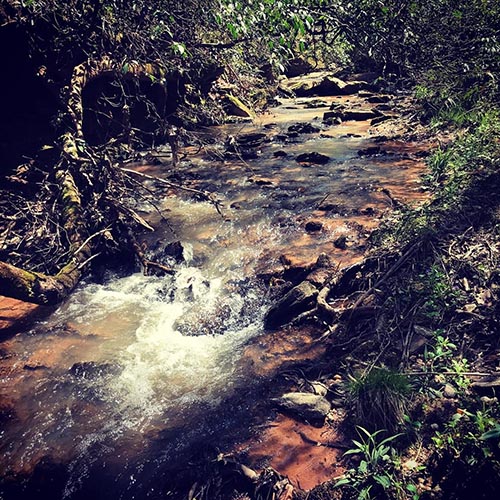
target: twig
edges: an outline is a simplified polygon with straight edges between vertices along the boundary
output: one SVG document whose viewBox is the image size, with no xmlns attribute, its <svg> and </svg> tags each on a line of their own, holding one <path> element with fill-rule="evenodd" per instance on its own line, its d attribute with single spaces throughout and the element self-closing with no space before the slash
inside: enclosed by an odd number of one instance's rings
<svg viewBox="0 0 500 500">
<path fill-rule="evenodd" d="M 220 208 L 223 204 L 216 198 L 214 194 L 209 192 L 183 186 L 173 183 L 164 179 L 130 169 L 125 168 L 121 167 L 120 170 L 123 172 L 128 173 L 164 184 L 174 189 L 177 189 L 192 193 L 197 195 L 208 201 L 214 205 L 218 213 L 223 216 Z"/>
</svg>

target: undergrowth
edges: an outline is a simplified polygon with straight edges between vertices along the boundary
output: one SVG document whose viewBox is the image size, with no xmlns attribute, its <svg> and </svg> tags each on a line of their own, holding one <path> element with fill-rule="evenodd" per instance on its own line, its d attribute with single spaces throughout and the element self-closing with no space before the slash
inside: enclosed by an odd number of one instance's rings
<svg viewBox="0 0 500 500">
<path fill-rule="evenodd" d="M 407 207 L 394 214 L 372 238 L 373 251 L 371 260 L 352 281 L 350 289 L 367 290 L 357 303 L 374 307 L 377 312 L 373 318 L 349 324 L 349 335 L 366 341 L 351 344 L 350 363 L 366 366 L 393 366 L 400 372 L 376 368 L 353 380 L 350 387 L 350 413 L 358 427 L 359 438 L 345 455 L 358 457 L 340 479 L 316 489 L 309 499 L 337 498 L 440 499 L 495 498 L 500 484 L 500 410 L 495 389 L 498 385 L 500 334 L 500 112 L 493 102 L 486 105 L 474 88 L 460 99 L 444 99 L 422 87 L 417 89 L 417 98 L 427 102 L 425 118 L 436 133 L 444 128 L 453 131 L 453 142 L 442 143 L 428 158 L 428 172 L 422 181 L 430 194 L 428 202 L 416 207 Z M 366 454 L 381 449 L 386 453 L 375 461 Z M 405 439 L 395 437 L 398 430 L 405 430 Z"/>
</svg>

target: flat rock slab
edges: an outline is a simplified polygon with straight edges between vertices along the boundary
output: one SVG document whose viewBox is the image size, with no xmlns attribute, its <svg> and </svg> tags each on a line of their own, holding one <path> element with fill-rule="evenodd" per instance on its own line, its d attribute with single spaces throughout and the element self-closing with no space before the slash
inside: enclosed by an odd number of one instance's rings
<svg viewBox="0 0 500 500">
<path fill-rule="evenodd" d="M 0 333 L 5 332 L 5 333 L 14 330 L 34 318 L 41 311 L 45 309 L 41 306 L 21 301 L 11 298 L 0 296 Z"/>
<path fill-rule="evenodd" d="M 326 72 L 317 72 L 306 75 L 287 79 L 280 84 L 284 89 L 295 93 L 298 97 L 351 95 L 363 90 L 368 91 L 373 90 L 373 86 L 365 81 L 345 81 L 334 76 Z"/>
<path fill-rule="evenodd" d="M 323 423 L 327 415 L 331 409 L 331 405 L 329 401 L 321 395 L 309 393 L 297 392 L 283 394 L 283 396 L 274 400 L 279 408 L 295 415 L 306 421 L 313 423 Z"/>
</svg>

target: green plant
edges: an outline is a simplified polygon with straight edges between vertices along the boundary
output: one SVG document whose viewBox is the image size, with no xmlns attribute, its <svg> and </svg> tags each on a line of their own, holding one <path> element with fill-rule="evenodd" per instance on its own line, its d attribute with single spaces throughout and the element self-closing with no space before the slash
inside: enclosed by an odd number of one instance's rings
<svg viewBox="0 0 500 500">
<path fill-rule="evenodd" d="M 410 391 L 410 386 L 407 378 L 402 374 L 383 368 L 373 369 L 367 373 L 352 379 L 350 386 L 350 396 L 357 422 L 364 427 L 371 430 L 386 429 L 390 432 L 394 432 L 402 421 L 405 413 L 407 397 Z"/>
<path fill-rule="evenodd" d="M 385 430 L 379 430 L 371 433 L 365 428 L 357 426 L 359 440 L 353 440 L 354 447 L 345 452 L 344 456 L 353 455 L 361 455 L 361 460 L 357 466 L 348 470 L 344 476 L 336 482 L 335 488 L 344 486 L 352 488 L 356 491 L 358 500 L 363 500 L 382 497 L 403 499 L 409 496 L 414 500 L 419 498 L 417 487 L 412 481 L 407 482 L 403 476 L 400 458 L 390 443 L 397 439 L 401 434 L 393 435 L 379 441 L 380 436 Z"/>
<path fill-rule="evenodd" d="M 426 348 L 424 354 L 424 360 L 429 371 L 434 371 L 448 368 L 448 366 L 452 359 L 457 348 L 457 346 L 447 337 L 442 329 L 439 329 L 434 332 L 434 345 L 430 348 Z"/>
<path fill-rule="evenodd" d="M 431 264 L 427 271 L 419 275 L 419 280 L 416 284 L 417 289 L 424 300 L 422 307 L 423 314 L 429 319 L 434 321 L 438 321 L 442 319 L 448 311 L 454 311 L 459 306 L 462 299 L 461 291 L 454 287 L 453 279 L 448 273 L 443 263 L 438 261 Z"/>
</svg>

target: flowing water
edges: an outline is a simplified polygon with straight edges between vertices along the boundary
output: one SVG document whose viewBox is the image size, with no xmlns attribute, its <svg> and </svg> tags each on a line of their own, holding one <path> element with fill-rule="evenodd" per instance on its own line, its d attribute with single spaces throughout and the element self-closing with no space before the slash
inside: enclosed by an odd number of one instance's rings
<svg viewBox="0 0 500 500">
<path fill-rule="evenodd" d="M 374 144 L 368 122 L 350 122 L 334 127 L 322 126 L 322 132 L 284 139 L 283 134 L 292 123 L 315 121 L 334 99 L 345 102 L 347 98 L 330 98 L 324 109 L 306 108 L 310 100 L 287 101 L 255 124 L 224 126 L 206 131 L 206 135 L 228 141 L 239 134 L 260 131 L 267 136 L 244 162 L 237 154 L 229 158 L 218 145 L 192 155 L 173 173 L 165 166 L 136 166 L 137 171 L 181 179 L 193 188 L 215 190 L 224 203 L 221 216 L 210 203 L 193 200 L 187 194 L 168 192 L 154 202 L 168 220 L 168 224 L 145 202 L 136 207 L 159 231 L 144 238 L 150 244 L 181 240 L 184 254 L 174 276 L 148 278 L 139 273 L 124 277 L 107 275 L 102 284 L 85 283 L 59 308 L 45 320 L 1 343 L 0 464 L 0 499 L 23 498 L 163 498 L 163 471 L 168 464 L 183 463 L 183 452 L 199 443 L 229 440 L 242 427 L 253 405 L 250 395 L 266 380 L 258 360 L 248 364 L 242 359 L 248 344 L 266 346 L 263 319 L 270 302 L 267 278 L 287 265 L 304 265 L 315 261 L 320 252 L 326 252 L 344 266 L 361 257 L 367 235 L 392 202 L 383 191 L 384 187 L 400 200 L 422 200 L 417 177 L 424 165 L 401 144 L 384 144 L 384 155 L 360 157 L 357 151 Z M 330 156 L 326 165 L 302 165 L 293 160 L 298 153 L 315 151 Z M 344 234 L 348 248 L 336 248 L 332 242 Z M 321 221 L 319 231 L 305 230 L 308 221 Z"/>
</svg>

